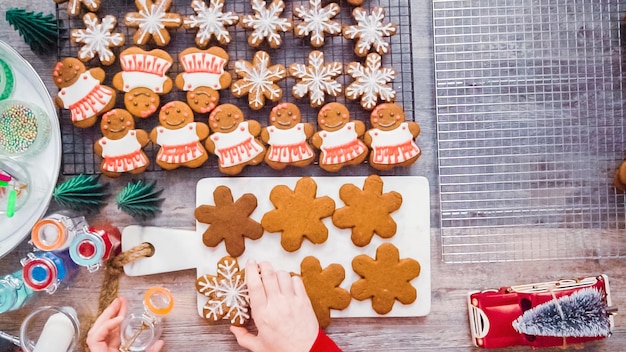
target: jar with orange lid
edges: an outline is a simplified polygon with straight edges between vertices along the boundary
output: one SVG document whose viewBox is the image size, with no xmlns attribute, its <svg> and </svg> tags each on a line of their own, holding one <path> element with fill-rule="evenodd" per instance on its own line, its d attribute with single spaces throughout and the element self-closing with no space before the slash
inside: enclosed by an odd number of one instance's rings
<svg viewBox="0 0 626 352">
<path fill-rule="evenodd" d="M 173 297 L 168 289 L 161 287 L 152 287 L 145 292 L 143 303 L 143 309 L 129 314 L 122 323 L 121 328 L 121 341 L 120 352 L 134 352 L 145 351 L 155 342 L 159 339 L 162 331 L 162 318 L 166 315 L 170 313 L 174 305 Z"/>
</svg>

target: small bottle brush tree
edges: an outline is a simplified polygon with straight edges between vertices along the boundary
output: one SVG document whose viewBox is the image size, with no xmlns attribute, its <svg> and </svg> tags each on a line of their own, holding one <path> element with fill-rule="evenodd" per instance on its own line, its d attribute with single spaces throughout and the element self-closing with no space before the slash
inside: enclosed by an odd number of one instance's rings
<svg viewBox="0 0 626 352">
<path fill-rule="evenodd" d="M 51 54 L 57 47 L 59 26 L 56 17 L 51 14 L 45 15 L 41 12 L 37 13 L 23 9 L 16 8 L 12 8 L 7 11 L 5 16 L 8 23 L 12 25 L 19 33 L 30 47 L 32 51 L 38 54 Z"/>
</svg>

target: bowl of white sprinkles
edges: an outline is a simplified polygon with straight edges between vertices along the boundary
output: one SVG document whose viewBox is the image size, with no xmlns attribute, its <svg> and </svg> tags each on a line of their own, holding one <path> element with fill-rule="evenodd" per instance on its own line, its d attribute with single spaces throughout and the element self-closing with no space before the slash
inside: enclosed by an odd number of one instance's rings
<svg viewBox="0 0 626 352">
<path fill-rule="evenodd" d="M 33 156 L 42 151 L 47 145 L 50 139 L 50 130 L 51 132 L 50 120 L 47 114 L 37 105 L 17 100 L 5 100 L 0 102 L 0 155 L 15 157 L 26 156 Z"/>
</svg>

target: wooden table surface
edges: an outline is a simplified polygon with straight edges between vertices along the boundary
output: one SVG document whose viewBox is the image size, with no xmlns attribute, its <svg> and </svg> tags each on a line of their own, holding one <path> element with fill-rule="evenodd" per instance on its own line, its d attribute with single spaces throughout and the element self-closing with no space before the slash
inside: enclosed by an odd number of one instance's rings
<svg viewBox="0 0 626 352">
<path fill-rule="evenodd" d="M 438 208 L 434 101 L 430 1 L 416 1 L 412 11 L 414 67 L 416 82 L 416 120 L 423 126 L 419 142 L 425 153 L 412 169 L 411 174 L 427 176 L 431 184 L 432 209 L 431 222 L 432 309 L 428 316 L 413 318 L 371 318 L 335 319 L 326 332 L 346 351 L 415 351 L 466 351 L 479 350 L 471 345 L 467 315 L 466 296 L 468 291 L 502 286 L 593 275 L 604 273 L 609 276 L 615 305 L 621 308 L 626 301 L 626 279 L 622 259 L 539 261 L 498 263 L 452 264 L 443 263 L 441 259 L 441 245 L 438 228 Z M 241 351 L 225 324 L 210 326 L 196 314 L 196 294 L 192 288 L 195 277 L 195 269 L 180 272 L 142 277 L 121 277 L 119 293 L 129 298 L 131 304 L 140 305 L 143 292 L 152 285 L 164 285 L 174 292 L 177 307 L 167 318 L 163 335 L 166 351 Z M 109 221 L 120 227 L 136 224 L 164 226 L 191 229 L 195 227 L 193 212 L 195 205 L 194 191 L 196 182 L 203 177 L 202 170 L 179 170 L 172 172 L 152 172 L 149 179 L 156 179 L 161 187 L 165 186 L 163 212 L 155 219 L 141 223 L 118 211 L 112 201 L 97 214 L 88 215 L 88 220 L 92 223 Z M 25 307 L 17 311 L 0 315 L 0 330 L 17 334 L 20 322 L 32 307 L 44 305 L 70 305 L 76 308 L 82 317 L 95 313 L 104 270 L 89 273 L 85 269 L 69 287 L 61 289 L 53 295 L 39 294 Z M 31 52 L 16 32 L 6 23 L 4 16 L 0 16 L 0 38 L 14 46 L 41 74 L 51 94 L 57 93 L 48 74 L 54 65 L 55 57 L 38 57 Z M 615 319 L 616 327 L 610 338 L 580 346 L 569 347 L 587 351 L 621 351 L 626 345 L 626 318 L 618 314 Z M 0 15 L 11 7 L 21 7 L 46 13 L 54 12 L 53 1 L 35 1 L 3 0 L 0 4 Z M 23 243 L 12 252 L 0 259 L 0 273 L 9 272 L 19 267 L 19 261 L 29 250 L 29 244 Z M 114 195 L 133 177 L 125 176 L 117 180 L 109 180 Z M 510 351 L 525 351 L 529 348 L 511 348 Z M 0 342 L 0 351 L 7 349 L 6 345 Z M 53 204 L 49 211 L 57 210 Z"/>
</svg>

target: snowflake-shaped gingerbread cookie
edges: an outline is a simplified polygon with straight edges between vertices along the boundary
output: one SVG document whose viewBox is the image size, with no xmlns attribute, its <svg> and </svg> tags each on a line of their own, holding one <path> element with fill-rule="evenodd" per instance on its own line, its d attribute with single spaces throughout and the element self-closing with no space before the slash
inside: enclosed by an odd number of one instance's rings
<svg viewBox="0 0 626 352">
<path fill-rule="evenodd" d="M 256 52 L 252 62 L 240 60 L 235 63 L 235 72 L 242 78 L 232 84 L 231 89 L 234 96 L 241 97 L 247 94 L 250 108 L 257 110 L 261 109 L 265 104 L 266 98 L 274 102 L 280 100 L 282 96 L 282 89 L 275 83 L 285 78 L 286 74 L 285 67 L 279 64 L 270 66 L 270 55 L 263 51 Z"/>
<path fill-rule="evenodd" d="M 58 4 L 68 2 L 67 9 L 68 13 L 72 16 L 76 16 L 80 15 L 81 3 L 90 11 L 95 13 L 100 7 L 101 0 L 53 0 Z"/>
<path fill-rule="evenodd" d="M 335 80 L 342 72 L 342 64 L 338 62 L 324 63 L 324 54 L 320 51 L 312 51 L 309 55 L 308 59 L 309 65 L 295 63 L 289 66 L 289 74 L 297 79 L 297 83 L 292 88 L 293 95 L 297 98 L 301 98 L 308 94 L 310 95 L 310 102 L 312 107 L 318 107 L 323 105 L 325 101 L 325 94 L 337 97 L 342 91 L 341 84 Z"/>
<path fill-rule="evenodd" d="M 173 0 L 135 0 L 135 4 L 139 12 L 128 12 L 125 17 L 125 24 L 129 27 L 138 28 L 133 38 L 135 44 L 144 45 L 152 38 L 157 46 L 164 46 L 168 44 L 171 38 L 169 33 L 168 28 L 179 28 L 182 24 L 182 19 L 179 14 L 167 12 L 171 6 Z"/>
<path fill-rule="evenodd" d="M 391 102 L 395 101 L 396 92 L 388 83 L 395 79 L 396 73 L 393 68 L 382 68 L 382 60 L 381 56 L 375 53 L 369 53 L 366 59 L 365 66 L 358 62 L 351 62 L 346 69 L 346 73 L 355 79 L 346 89 L 345 94 L 348 99 L 355 100 L 361 97 L 361 106 L 368 110 L 372 110 L 376 105 L 379 98 L 384 101 Z"/>
<path fill-rule="evenodd" d="M 217 275 L 205 275 L 201 276 L 196 279 L 196 291 L 209 298 L 203 308 L 203 317 L 210 322 L 216 322 L 227 318 L 233 326 L 244 326 L 250 320 L 250 312 L 248 290 L 245 281 L 245 269 L 240 269 L 236 259 L 228 256 L 221 258 L 217 265 Z"/>
<path fill-rule="evenodd" d="M 353 10 L 353 16 L 357 22 L 357 25 L 347 26 L 343 28 L 343 36 L 348 39 L 357 39 L 355 50 L 356 55 L 363 57 L 367 55 L 372 47 L 377 52 L 382 55 L 389 51 L 389 43 L 384 40 L 384 37 L 388 37 L 394 35 L 397 29 L 395 24 L 383 23 L 385 15 L 383 8 L 375 7 L 369 15 L 363 8 L 358 7 Z"/>
<path fill-rule="evenodd" d="M 184 18 L 183 23 L 184 27 L 188 29 L 198 28 L 195 41 L 199 47 L 206 47 L 213 36 L 221 44 L 228 44 L 231 40 L 231 36 L 229 32 L 225 27 L 237 24 L 239 17 L 232 12 L 223 12 L 224 6 L 224 0 L 210 0 L 210 4 L 208 8 L 204 0 L 193 0 L 191 5 L 196 14 L 188 17 Z"/>
<path fill-rule="evenodd" d="M 310 41 L 312 46 L 317 47 L 321 47 L 324 43 L 324 37 L 325 33 L 332 35 L 339 35 L 342 31 L 341 25 L 337 22 L 332 20 L 340 11 L 339 5 L 335 3 L 331 3 L 322 8 L 321 0 L 310 0 L 310 5 L 308 8 L 303 5 L 297 6 L 294 10 L 294 15 L 303 21 L 294 27 L 294 34 L 299 37 L 304 37 L 310 35 Z"/>
<path fill-rule="evenodd" d="M 241 23 L 242 27 L 246 29 L 252 29 L 253 31 L 248 38 L 249 45 L 253 47 L 258 47 L 266 38 L 271 48 L 279 48 L 283 40 L 278 32 L 286 32 L 292 29 L 292 24 L 290 20 L 280 17 L 285 7 L 283 0 L 274 0 L 267 6 L 265 0 L 252 0 L 251 4 L 254 14 L 243 16 Z"/>
<path fill-rule="evenodd" d="M 111 33 L 116 25 L 116 17 L 109 15 L 106 16 L 100 21 L 94 13 L 86 13 L 83 18 L 86 28 L 84 29 L 75 29 L 71 31 L 71 39 L 74 43 L 84 44 L 78 52 L 78 57 L 81 61 L 86 62 L 98 55 L 100 60 L 103 65 L 110 65 L 115 61 L 115 56 L 111 49 L 113 47 L 118 47 L 124 44 L 125 39 L 123 33 Z"/>
</svg>

